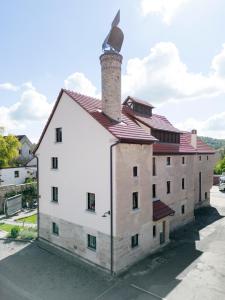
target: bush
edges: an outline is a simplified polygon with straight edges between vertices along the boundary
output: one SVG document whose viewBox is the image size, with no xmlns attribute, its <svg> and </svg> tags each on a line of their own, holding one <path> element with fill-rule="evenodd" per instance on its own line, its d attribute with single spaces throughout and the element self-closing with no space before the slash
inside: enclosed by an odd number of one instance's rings
<svg viewBox="0 0 225 300">
<path fill-rule="evenodd" d="M 12 228 L 10 233 L 10 237 L 13 238 L 17 238 L 19 234 L 20 230 L 21 229 L 17 226 L 16 226 Z"/>
<path fill-rule="evenodd" d="M 20 233 L 20 238 L 23 239 L 31 240 L 36 238 L 37 236 L 37 230 L 34 228 L 27 228 L 23 230 Z"/>
</svg>

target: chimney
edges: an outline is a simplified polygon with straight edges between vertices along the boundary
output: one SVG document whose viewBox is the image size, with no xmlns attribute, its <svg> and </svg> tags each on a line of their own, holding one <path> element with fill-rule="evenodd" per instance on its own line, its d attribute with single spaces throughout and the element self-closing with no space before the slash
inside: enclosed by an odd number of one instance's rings
<svg viewBox="0 0 225 300">
<path fill-rule="evenodd" d="M 122 56 L 118 53 L 112 51 L 108 51 L 100 56 L 101 69 L 102 91 L 102 109 L 103 113 L 113 120 L 121 123 L 121 72 Z"/>
<path fill-rule="evenodd" d="M 195 129 L 194 128 L 191 132 L 191 144 L 196 150 L 197 146 L 197 130 Z"/>
</svg>

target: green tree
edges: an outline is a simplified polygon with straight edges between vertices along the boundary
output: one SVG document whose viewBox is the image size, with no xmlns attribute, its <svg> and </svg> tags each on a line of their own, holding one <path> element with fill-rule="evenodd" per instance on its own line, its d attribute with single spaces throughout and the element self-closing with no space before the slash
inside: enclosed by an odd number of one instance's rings
<svg viewBox="0 0 225 300">
<path fill-rule="evenodd" d="M 225 156 L 222 160 L 218 161 L 214 169 L 214 173 L 217 174 L 222 174 L 222 172 L 225 172 Z"/>
<path fill-rule="evenodd" d="M 1 134 L 0 137 L 0 168 L 5 167 L 13 166 L 13 161 L 19 154 L 19 150 L 21 146 L 20 142 L 19 141 L 15 136 L 11 135 L 5 136 L 4 138 Z"/>
</svg>

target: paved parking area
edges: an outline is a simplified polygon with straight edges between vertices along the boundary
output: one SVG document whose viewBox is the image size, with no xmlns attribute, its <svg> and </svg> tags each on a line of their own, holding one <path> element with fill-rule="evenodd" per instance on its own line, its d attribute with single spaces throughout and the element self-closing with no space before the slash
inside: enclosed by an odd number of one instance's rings
<svg viewBox="0 0 225 300">
<path fill-rule="evenodd" d="M 39 248 L 35 243 L 29 244 L 25 243 L 0 241 L 0 300 L 23 300 L 27 299 L 42 300 L 74 299 L 79 300 L 100 299 L 115 300 L 153 300 L 157 299 L 178 300 L 225 300 L 225 294 L 225 213 L 225 194 L 218 191 L 218 187 L 213 187 L 211 192 L 212 202 L 212 207 L 201 210 L 196 217 L 196 223 L 179 232 L 174 236 L 170 245 L 161 252 L 147 258 L 131 268 L 128 272 L 117 278 L 112 278 L 98 270 L 83 263 L 78 262 L 73 264 L 57 256 Z"/>
</svg>

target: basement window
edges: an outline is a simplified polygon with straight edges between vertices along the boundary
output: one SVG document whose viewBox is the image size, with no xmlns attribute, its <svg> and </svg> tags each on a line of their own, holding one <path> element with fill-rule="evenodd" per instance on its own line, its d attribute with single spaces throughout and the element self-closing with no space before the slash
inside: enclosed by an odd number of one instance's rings
<svg viewBox="0 0 225 300">
<path fill-rule="evenodd" d="M 59 235 L 59 227 L 54 221 L 52 224 L 52 233 L 56 235 Z"/>
<path fill-rule="evenodd" d="M 14 176 L 15 178 L 19 178 L 19 171 L 14 171 Z"/>
<path fill-rule="evenodd" d="M 96 251 L 96 237 L 92 235 L 88 234 L 87 237 L 88 248 L 92 250 Z"/>
<path fill-rule="evenodd" d="M 133 207 L 133 211 L 135 209 L 138 209 L 138 192 L 133 192 L 132 197 L 133 205 L 132 203 Z"/>
<path fill-rule="evenodd" d="M 138 246 L 139 242 L 139 236 L 140 235 L 136 234 L 132 236 L 131 239 L 131 247 L 134 248 Z"/>
<path fill-rule="evenodd" d="M 87 193 L 87 210 L 92 211 L 90 212 L 95 212 L 95 194 L 93 193 Z"/>
</svg>

